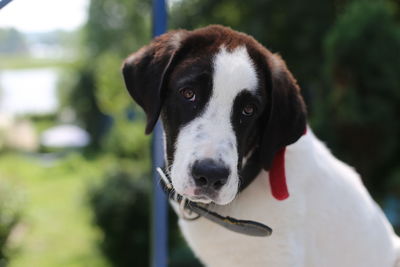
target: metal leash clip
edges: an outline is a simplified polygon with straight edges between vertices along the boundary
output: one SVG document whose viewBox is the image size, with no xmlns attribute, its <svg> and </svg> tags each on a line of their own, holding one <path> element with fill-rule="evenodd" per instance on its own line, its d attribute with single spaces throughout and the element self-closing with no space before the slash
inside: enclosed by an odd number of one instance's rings
<svg viewBox="0 0 400 267">
<path fill-rule="evenodd" d="M 196 214 L 191 210 L 187 208 L 188 203 L 189 205 L 189 200 L 185 197 L 184 196 L 180 196 L 180 202 L 176 193 L 173 189 L 173 186 L 161 168 L 156 168 L 156 169 L 163 181 L 166 187 L 170 192 L 170 198 L 174 200 L 179 203 L 179 208 L 180 214 L 183 219 L 191 221 L 197 219 L 201 216 L 197 214 Z"/>
<path fill-rule="evenodd" d="M 187 208 L 187 205 L 189 205 L 189 202 L 187 198 L 186 197 L 182 197 L 181 201 L 179 204 L 179 208 L 182 218 L 186 220 L 192 221 L 197 219 L 201 216 L 198 214 L 196 214 L 191 210 Z"/>
</svg>

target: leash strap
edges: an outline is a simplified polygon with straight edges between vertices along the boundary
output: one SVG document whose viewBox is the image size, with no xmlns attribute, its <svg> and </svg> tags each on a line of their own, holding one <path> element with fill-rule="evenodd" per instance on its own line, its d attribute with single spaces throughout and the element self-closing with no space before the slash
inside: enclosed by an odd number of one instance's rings
<svg viewBox="0 0 400 267">
<path fill-rule="evenodd" d="M 225 228 L 234 232 L 243 234 L 251 236 L 270 236 L 272 233 L 272 229 L 269 227 L 261 223 L 249 220 L 240 220 L 227 216 L 223 216 L 215 212 L 211 211 L 204 205 L 190 201 L 175 192 L 169 178 L 166 174 L 161 168 L 157 168 L 157 172 L 158 172 L 161 178 L 161 185 L 165 193 L 168 195 L 169 199 L 177 202 L 181 208 L 183 215 L 186 209 L 189 211 L 189 215 L 193 212 Z M 193 218 L 187 218 L 185 214 L 184 218 L 191 220 L 197 219 L 197 217 Z"/>
<path fill-rule="evenodd" d="M 261 223 L 253 221 L 247 220 L 240 220 L 227 216 L 222 216 L 201 206 L 193 202 L 187 206 L 190 209 L 201 216 L 208 219 L 213 222 L 218 224 L 223 227 L 237 233 L 245 234 L 251 236 L 270 236 L 272 232 L 271 228 Z"/>
</svg>

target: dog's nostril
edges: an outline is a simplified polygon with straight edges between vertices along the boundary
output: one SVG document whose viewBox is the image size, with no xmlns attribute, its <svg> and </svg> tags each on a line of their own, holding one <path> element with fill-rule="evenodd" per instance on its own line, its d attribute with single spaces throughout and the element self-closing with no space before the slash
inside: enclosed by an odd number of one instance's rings
<svg viewBox="0 0 400 267">
<path fill-rule="evenodd" d="M 224 181 L 220 180 L 216 181 L 213 185 L 213 187 L 215 190 L 219 190 L 225 183 Z"/>
<path fill-rule="evenodd" d="M 198 185 L 203 186 L 207 185 L 207 179 L 204 177 L 200 177 L 197 179 Z"/>
</svg>

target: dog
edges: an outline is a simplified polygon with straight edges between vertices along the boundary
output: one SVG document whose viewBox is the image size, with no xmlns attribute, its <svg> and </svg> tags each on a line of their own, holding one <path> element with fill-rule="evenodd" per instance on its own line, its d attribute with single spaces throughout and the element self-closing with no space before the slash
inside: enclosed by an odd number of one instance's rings
<svg viewBox="0 0 400 267">
<path fill-rule="evenodd" d="M 280 56 L 272 53 L 250 36 L 220 25 L 213 25 L 192 31 L 180 30 L 172 31 L 158 37 L 125 60 L 122 69 L 126 86 L 130 95 L 144 111 L 147 119 L 146 134 L 150 133 L 160 116 L 164 127 L 166 171 L 176 192 L 193 203 L 206 204 L 209 210 L 222 215 L 252 220 L 271 226 L 273 232 L 270 237 L 253 237 L 230 231 L 202 217 L 195 220 L 180 219 L 179 224 L 185 238 L 199 259 L 207 266 L 222 267 L 226 266 L 267 267 L 388 267 L 399 266 L 399 240 L 383 213 L 367 192 L 358 174 L 349 166 L 335 158 L 325 146 L 313 133 L 306 121 L 306 108 L 297 83 Z"/>
</svg>

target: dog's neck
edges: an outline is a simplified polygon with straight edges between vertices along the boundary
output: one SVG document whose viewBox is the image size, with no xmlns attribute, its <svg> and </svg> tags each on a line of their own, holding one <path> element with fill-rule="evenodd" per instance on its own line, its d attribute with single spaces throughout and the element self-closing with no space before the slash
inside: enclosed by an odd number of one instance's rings
<svg viewBox="0 0 400 267">
<path fill-rule="evenodd" d="M 268 170 L 269 172 L 269 180 L 271 188 L 271 192 L 274 197 L 278 200 L 284 200 L 289 197 L 289 194 L 286 182 L 285 165 L 285 155 L 286 147 L 283 147 L 276 153 L 272 162 Z M 259 148 L 254 148 L 251 152 L 251 154 L 246 160 L 240 172 L 240 181 L 239 192 L 242 192 L 259 174 L 263 169 L 260 151 Z M 308 129 L 306 128 L 303 135 L 306 135 Z"/>
</svg>

